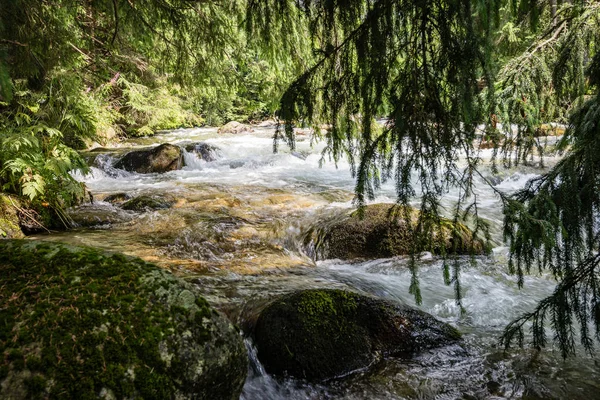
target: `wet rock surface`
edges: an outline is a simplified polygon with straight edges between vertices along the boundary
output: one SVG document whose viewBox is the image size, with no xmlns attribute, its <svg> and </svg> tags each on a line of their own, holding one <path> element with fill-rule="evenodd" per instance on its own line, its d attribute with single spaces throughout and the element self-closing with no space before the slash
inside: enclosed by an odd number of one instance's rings
<svg viewBox="0 0 600 400">
<path fill-rule="evenodd" d="M 68 210 L 68 214 L 76 225 L 80 227 L 89 227 L 118 224 L 127 222 L 133 219 L 133 215 L 122 210 L 112 205 L 108 204 L 91 203 L 93 204 L 87 204 Z"/>
<path fill-rule="evenodd" d="M 153 210 L 166 209 L 171 208 L 174 202 L 169 199 L 146 195 L 142 195 L 129 200 L 122 204 L 122 209 L 130 211 L 148 211 Z"/>
<path fill-rule="evenodd" d="M 320 380 L 342 376 L 368 366 L 386 356 L 409 357 L 422 350 L 449 344 L 460 340 L 460 333 L 449 325 L 439 321 L 427 313 L 393 302 L 357 294 L 349 291 L 329 289 L 310 289 L 287 295 L 275 301 L 264 309 L 259 316 L 254 329 L 254 337 L 258 351 L 258 356 L 268 372 L 281 375 L 289 375 L 310 380 Z"/>
<path fill-rule="evenodd" d="M 103 199 L 103 201 L 113 204 L 120 204 L 129 200 L 133 198 L 133 196 L 127 193 L 123 192 L 119 192 L 119 193 L 110 194 Z"/>
<path fill-rule="evenodd" d="M 406 255 L 414 251 L 420 252 L 428 251 L 438 255 L 443 252 L 461 254 L 480 254 L 485 253 L 487 249 L 483 242 L 473 238 L 473 234 L 465 225 L 442 219 L 437 228 L 433 228 L 430 235 L 425 238 L 420 238 L 415 234 L 414 227 L 408 229 L 402 209 L 396 210 L 393 204 L 374 204 L 365 207 L 363 215 L 356 211 L 321 225 L 316 226 L 307 233 L 306 242 L 312 241 L 316 243 L 316 255 L 318 259 L 340 259 L 345 260 L 386 258 L 401 255 Z M 418 210 L 408 210 L 410 223 L 414 224 L 418 217 Z"/>
<path fill-rule="evenodd" d="M 183 165 L 183 155 L 180 147 L 172 144 L 162 144 L 158 146 L 150 149 L 137 150 L 132 151 L 124 155 L 113 167 L 131 172 L 144 173 L 161 173 L 181 169 Z"/>
<path fill-rule="evenodd" d="M 237 331 L 226 318 L 214 311 L 192 286 L 153 265 L 136 258 L 101 252 L 90 248 L 29 241 L 8 240 L 0 242 L 0 370 L 0 398 L 13 399 L 46 398 L 119 398 L 238 399 L 247 371 L 247 352 Z"/>
<path fill-rule="evenodd" d="M 203 142 L 198 142 L 194 143 L 189 143 L 184 145 L 184 147 L 187 152 L 194 153 L 201 159 L 208 162 L 216 161 L 220 155 L 220 149 L 217 147 L 207 143 Z"/>
<path fill-rule="evenodd" d="M 229 134 L 250 133 L 254 131 L 251 126 L 234 121 L 231 121 L 219 128 L 218 133 L 221 134 Z"/>
</svg>

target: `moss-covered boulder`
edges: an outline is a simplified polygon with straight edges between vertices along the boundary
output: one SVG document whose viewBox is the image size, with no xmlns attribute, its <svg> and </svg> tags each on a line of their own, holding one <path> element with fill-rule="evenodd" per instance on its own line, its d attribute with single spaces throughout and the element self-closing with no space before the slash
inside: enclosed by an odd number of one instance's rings
<svg viewBox="0 0 600 400">
<path fill-rule="evenodd" d="M 132 151 L 124 155 L 113 167 L 131 172 L 144 173 L 161 173 L 181 169 L 183 165 L 183 154 L 180 147 L 170 144 L 162 144 L 154 148 Z"/>
<path fill-rule="evenodd" d="M 231 121 L 226 124 L 222 126 L 218 129 L 218 134 L 229 134 L 250 133 L 254 131 L 251 126 L 234 121 Z"/>
<path fill-rule="evenodd" d="M 239 334 L 229 321 L 212 309 L 202 297 L 195 293 L 193 286 L 142 260 L 117 254 L 103 253 L 93 249 L 32 241 L 0 240 L 0 399 L 95 399 L 238 399 L 247 371 L 247 353 Z"/>
<path fill-rule="evenodd" d="M 121 207 L 125 210 L 134 211 L 146 211 L 163 209 L 167 209 L 173 206 L 173 201 L 169 199 L 159 198 L 152 196 L 146 195 L 142 195 L 134 198 L 125 202 Z"/>
<path fill-rule="evenodd" d="M 443 219 L 439 221 L 424 221 L 430 226 L 429 234 L 425 237 L 420 237 L 415 234 L 414 226 L 408 227 L 406 221 L 406 214 L 398 207 L 392 204 L 373 204 L 365 207 L 362 214 L 356 211 L 331 220 L 322 222 L 310 230 L 305 238 L 306 244 L 312 243 L 315 248 L 315 254 L 317 259 L 367 259 L 384 258 L 409 254 L 413 251 L 421 252 L 428 251 L 434 253 L 479 254 L 487 252 L 487 248 L 484 242 L 473 238 L 473 234 L 469 228 L 462 224 Z M 418 218 L 418 210 L 408 210 L 410 224 L 415 224 Z"/>
<path fill-rule="evenodd" d="M 382 357 L 389 356 L 409 357 L 421 350 L 449 344 L 460 339 L 460 334 L 452 327 L 421 311 L 403 305 L 342 290 L 311 289 L 294 293 L 277 300 L 263 310 L 256 323 L 254 336 L 259 358 L 269 373 L 286 374 L 310 380 L 319 380 L 342 376 L 358 369 L 365 368 Z"/>
<path fill-rule="evenodd" d="M 16 239 L 23 238 L 24 235 L 20 227 L 18 213 L 14 205 L 15 199 L 8 195 L 0 193 L 0 239 Z"/>
</svg>

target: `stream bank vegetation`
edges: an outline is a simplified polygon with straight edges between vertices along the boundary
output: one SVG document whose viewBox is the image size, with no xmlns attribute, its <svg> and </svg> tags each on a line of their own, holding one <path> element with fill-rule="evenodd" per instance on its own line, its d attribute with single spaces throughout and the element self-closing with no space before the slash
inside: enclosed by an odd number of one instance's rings
<svg viewBox="0 0 600 400">
<path fill-rule="evenodd" d="M 600 3 L 588 0 L 493 0 L 446 1 L 382 0 L 320 1 L 266 0 L 189 2 L 181 0 L 139 3 L 129 1 L 19 0 L 0 3 L 0 183 L 3 192 L 23 196 L 40 209 L 52 209 L 57 215 L 85 197 L 85 189 L 68 172 L 87 168 L 75 150 L 107 135 L 145 135 L 163 129 L 261 118 L 275 114 L 282 121 L 275 138 L 275 150 L 281 141 L 295 149 L 294 126 L 310 125 L 325 143 L 324 160 L 348 159 L 356 181 L 356 204 L 362 208 L 385 180 L 395 182 L 400 213 L 419 193 L 421 217 L 413 224 L 414 237 L 427 240 L 447 217 L 456 226 L 469 225 L 475 238 L 488 239 L 488 224 L 478 216 L 478 197 L 473 189 L 482 164 L 478 143 L 492 143 L 494 169 L 534 162 L 544 151 L 539 139 L 551 122 L 568 126 L 557 146 L 563 160 L 511 197 L 498 192 L 505 210 L 505 237 L 510 245 L 510 267 L 522 286 L 524 273 L 550 271 L 559 282 L 554 293 L 506 329 L 503 343 L 523 342 L 524 330 L 532 326 L 534 347 L 547 344 L 545 325 L 549 322 L 564 356 L 574 353 L 577 339 L 590 351 L 600 335 L 599 229 L 600 113 Z M 460 265 L 449 257 L 446 275 L 460 303 Z M 441 201 L 451 186 L 461 190 L 452 210 L 445 210 Z M 417 265 L 414 261 L 411 292 L 420 300 Z M 378 116 L 389 119 L 383 127 L 373 123 Z M 413 217 L 408 210 L 403 217 L 408 221 Z"/>
</svg>

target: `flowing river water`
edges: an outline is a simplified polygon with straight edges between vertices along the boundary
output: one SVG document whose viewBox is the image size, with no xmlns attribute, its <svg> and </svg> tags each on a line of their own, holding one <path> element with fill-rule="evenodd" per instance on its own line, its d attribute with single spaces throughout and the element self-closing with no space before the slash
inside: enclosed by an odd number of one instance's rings
<svg viewBox="0 0 600 400">
<path fill-rule="evenodd" d="M 272 128 L 255 128 L 255 132 L 235 135 L 220 135 L 212 128 L 175 131 L 122 143 L 117 151 L 95 151 L 92 157 L 95 161 L 90 174 L 76 177 L 87 184 L 96 200 L 70 212 L 76 218 L 96 219 L 97 223 L 67 232 L 39 235 L 39 239 L 87 245 L 137 256 L 160 265 L 193 282 L 211 303 L 242 326 L 244 311 L 263 300 L 299 289 L 324 287 L 345 288 L 416 306 L 408 290 L 410 279 L 407 259 L 400 257 L 352 263 L 336 260 L 312 261 L 310 247 L 303 244 L 303 235 L 310 226 L 333 214 L 340 213 L 352 207 L 354 181 L 345 162 L 335 163 L 327 158 L 321 167 L 323 144 L 312 144 L 309 135 L 299 135 L 295 153 L 283 147 L 277 155 L 273 153 Z M 344 379 L 315 384 L 269 376 L 258 361 L 251 340 L 246 340 L 252 362 L 241 399 L 587 399 L 600 398 L 600 366 L 581 350 L 576 358 L 563 360 L 556 349 L 512 349 L 506 352 L 498 346 L 498 339 L 505 325 L 552 292 L 556 282 L 549 275 L 526 276 L 524 289 L 518 289 L 516 277 L 509 275 L 506 267 L 507 249 L 500 239 L 502 211 L 500 202 L 490 187 L 480 182 L 476 187 L 481 215 L 491 222 L 496 246 L 490 256 L 460 258 L 463 296 L 463 311 L 455 303 L 453 288 L 443 284 L 442 260 L 426 256 L 418 263 L 423 301 L 419 308 L 458 328 L 464 334 L 464 343 L 422 353 L 409 361 L 390 358 Z M 127 149 L 166 143 L 204 142 L 218 148 L 216 161 L 203 161 L 194 153 L 185 152 L 185 168 L 163 174 L 137 174 L 114 169 L 111 164 Z M 147 194 L 172 199 L 173 208 L 140 213 L 125 211 L 103 200 L 106 196 L 121 192 L 133 195 Z M 528 166 L 491 175 L 495 188 L 510 193 L 541 171 Z M 393 202 L 395 198 L 393 183 L 382 187 L 375 202 Z M 443 200 L 450 206 L 457 194 L 450 192 Z"/>
</svg>

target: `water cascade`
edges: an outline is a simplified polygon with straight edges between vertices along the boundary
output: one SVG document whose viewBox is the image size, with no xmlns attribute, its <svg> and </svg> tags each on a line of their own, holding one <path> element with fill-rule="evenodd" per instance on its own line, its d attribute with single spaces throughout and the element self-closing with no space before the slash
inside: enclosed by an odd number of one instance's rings
<svg viewBox="0 0 600 400">
<path fill-rule="evenodd" d="M 283 147 L 275 155 L 272 150 L 272 128 L 256 128 L 254 132 L 235 135 L 220 135 L 213 128 L 176 131 L 126 142 L 118 150 L 92 152 L 93 166 L 89 175 L 77 177 L 93 192 L 95 202 L 70 211 L 77 221 L 87 221 L 73 231 L 45 235 L 38 238 L 88 245 L 138 256 L 156 263 L 193 282 L 210 302 L 241 326 L 251 304 L 299 289 L 316 288 L 344 288 L 416 306 L 409 292 L 410 274 L 405 256 L 350 263 L 338 260 L 314 261 L 311 246 L 302 239 L 308 228 L 352 207 L 354 182 L 346 162 L 335 163 L 322 154 L 323 144 L 312 144 L 309 136 L 300 136 L 294 153 Z M 563 361 L 553 348 L 503 351 L 496 342 L 504 326 L 518 315 L 533 308 L 538 300 L 552 292 L 556 282 L 549 276 L 528 276 L 523 290 L 518 290 L 516 277 L 509 275 L 506 266 L 507 250 L 500 234 L 502 219 L 500 203 L 490 187 L 481 181 L 477 186 L 481 215 L 491 222 L 495 248 L 489 256 L 460 257 L 452 261 L 460 264 L 463 295 L 462 309 L 455 303 L 453 289 L 443 283 L 441 259 L 424 254 L 418 266 L 424 302 L 419 308 L 456 327 L 463 333 L 465 343 L 424 352 L 410 361 L 391 358 L 343 379 L 310 384 L 301 380 L 269 376 L 260 364 L 252 340 L 246 339 L 252 365 L 241 399 L 515 399 L 587 399 L 594 398 L 600 389 L 600 367 L 580 350 L 578 358 Z M 128 149 L 156 145 L 163 143 L 181 144 L 185 167 L 162 174 L 137 174 L 114 169 L 114 162 Z M 540 170 L 523 166 L 493 174 L 489 168 L 483 170 L 498 189 L 508 193 L 521 187 Z M 169 202 L 164 208 L 121 209 L 124 202 L 141 194 Z M 394 202 L 394 184 L 386 184 L 379 193 L 375 203 Z M 190 147 L 190 143 L 202 143 L 215 150 L 214 157 L 205 157 Z M 450 206 L 458 194 L 450 192 L 444 199 Z M 109 195 L 125 194 L 115 201 Z"/>
</svg>

